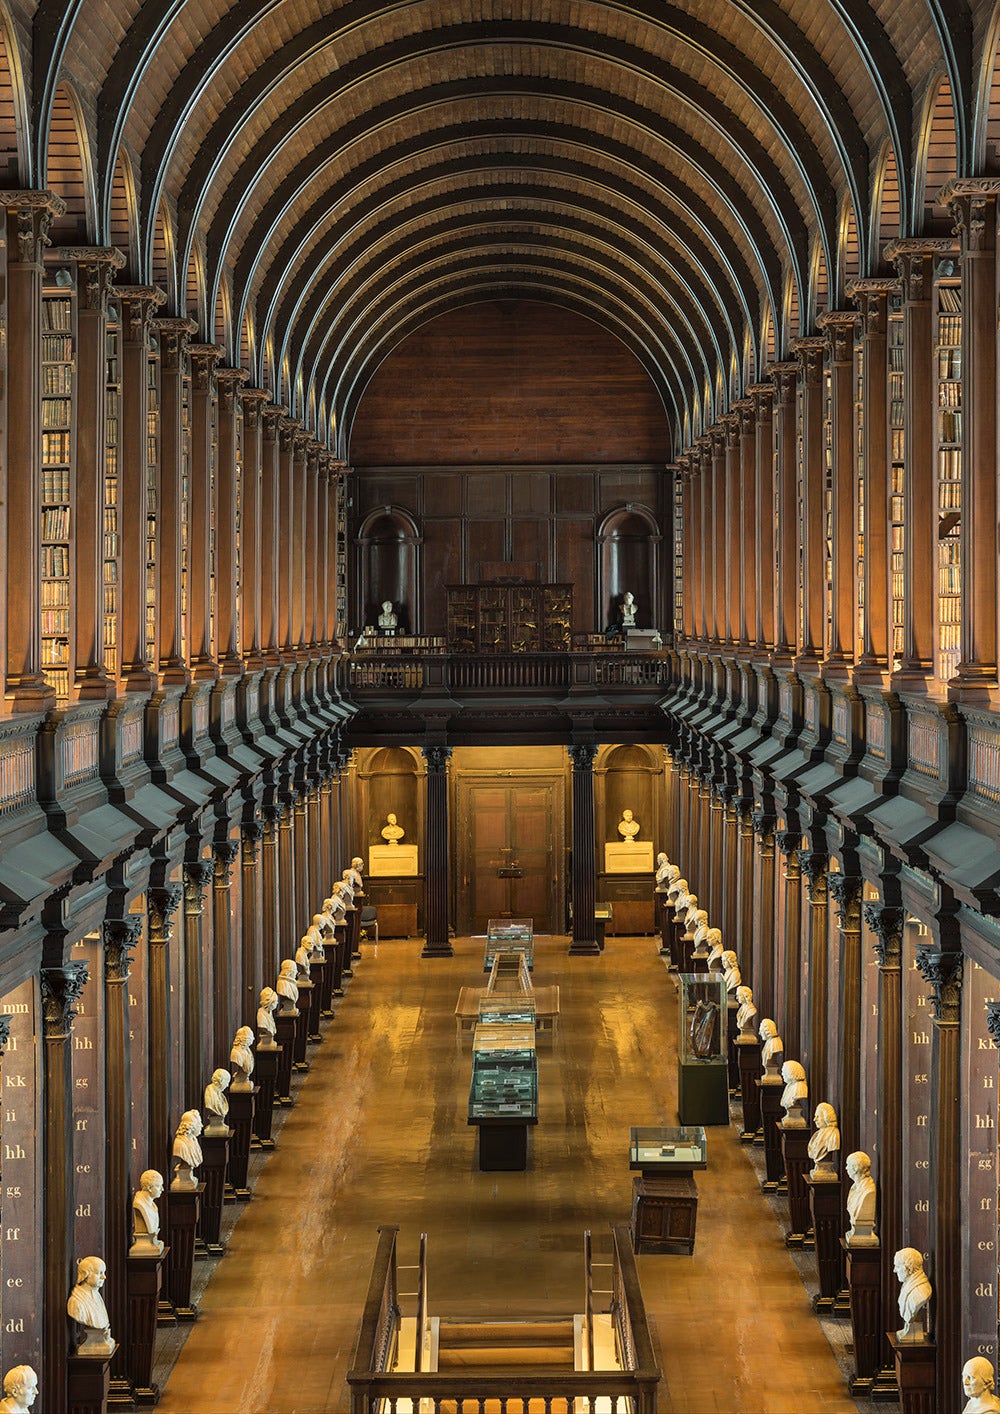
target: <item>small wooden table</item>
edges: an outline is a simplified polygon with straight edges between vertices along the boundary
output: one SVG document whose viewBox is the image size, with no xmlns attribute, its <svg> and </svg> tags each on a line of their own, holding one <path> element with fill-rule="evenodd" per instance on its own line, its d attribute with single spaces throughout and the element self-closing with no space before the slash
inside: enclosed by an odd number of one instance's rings
<svg viewBox="0 0 1000 1414">
<path fill-rule="evenodd" d="M 536 1035 L 546 1034 L 556 1040 L 560 1007 L 560 988 L 556 985 L 533 988 L 530 996 L 534 1002 Z M 461 988 L 455 1010 L 456 1028 L 459 1037 L 472 1034 L 479 1019 L 479 1002 L 488 995 L 487 989 L 466 986 Z"/>
<path fill-rule="evenodd" d="M 673 1248 L 693 1254 L 696 1229 L 698 1194 L 693 1171 L 707 1167 L 705 1132 L 701 1126 L 665 1127 L 641 1126 L 630 1129 L 629 1168 L 641 1170 L 632 1183 L 632 1221 L 633 1251 L 640 1253 L 645 1242 L 658 1250 Z"/>
</svg>

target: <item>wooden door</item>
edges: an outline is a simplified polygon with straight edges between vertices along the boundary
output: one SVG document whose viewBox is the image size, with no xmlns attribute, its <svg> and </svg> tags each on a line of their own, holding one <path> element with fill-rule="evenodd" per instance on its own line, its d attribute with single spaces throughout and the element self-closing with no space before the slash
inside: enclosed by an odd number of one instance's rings
<svg viewBox="0 0 1000 1414">
<path fill-rule="evenodd" d="M 459 833 L 459 872 L 460 888 L 457 913 L 460 931 L 475 934 L 485 933 L 489 917 L 530 917 L 537 933 L 559 932 L 557 902 L 562 896 L 560 885 L 562 858 L 562 781 L 555 778 L 546 780 L 461 781 L 460 788 Z"/>
</svg>

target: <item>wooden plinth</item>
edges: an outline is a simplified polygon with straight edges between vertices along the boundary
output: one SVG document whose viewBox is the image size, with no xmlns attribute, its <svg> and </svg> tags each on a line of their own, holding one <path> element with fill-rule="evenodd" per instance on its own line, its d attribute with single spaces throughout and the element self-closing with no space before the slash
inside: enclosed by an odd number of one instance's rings
<svg viewBox="0 0 1000 1414">
<path fill-rule="evenodd" d="M 895 1334 L 887 1331 L 887 1337 L 894 1356 L 901 1414 L 939 1414 L 936 1401 L 936 1346 L 933 1341 L 911 1342 L 900 1342 Z"/>
<path fill-rule="evenodd" d="M 250 1199 L 251 1192 L 248 1186 L 248 1170 L 251 1140 L 253 1130 L 255 1105 L 259 1090 L 257 1085 L 250 1089 L 237 1091 L 232 1087 L 229 1092 L 230 1106 L 228 1120 L 231 1130 L 227 1179 L 234 1198 L 245 1201 Z"/>
<path fill-rule="evenodd" d="M 225 1183 L 229 1157 L 229 1147 L 231 1132 L 227 1127 L 224 1135 L 203 1134 L 201 1140 L 203 1163 L 200 1170 L 203 1178 L 204 1193 L 200 1210 L 198 1235 L 210 1255 L 221 1255 L 226 1250 L 221 1241 L 221 1224 L 225 1193 Z"/>
<path fill-rule="evenodd" d="M 670 951 L 672 968 L 679 972 L 687 970 L 684 946 L 685 926 L 677 921 L 672 914 L 670 921 Z"/>
<path fill-rule="evenodd" d="M 258 1080 L 257 1095 L 254 1111 L 253 1133 L 260 1148 L 269 1149 L 275 1147 L 272 1135 L 273 1112 L 278 1074 L 283 1049 L 279 1045 L 269 1048 L 261 1046 L 257 1051 L 255 1072 Z"/>
<path fill-rule="evenodd" d="M 843 1192 L 839 1176 L 823 1179 L 814 1179 L 808 1172 L 805 1177 L 812 1228 L 814 1233 L 816 1262 L 819 1291 L 813 1302 L 815 1311 L 830 1315 L 847 1313 L 837 1299 L 844 1288 L 844 1261 L 841 1240 L 843 1232 L 844 1208 Z"/>
<path fill-rule="evenodd" d="M 743 1122 L 739 1137 L 742 1142 L 752 1142 L 761 1130 L 761 1103 L 758 1083 L 761 1075 L 760 1044 L 758 1038 L 745 1038 L 736 1042 L 737 1057 L 739 1067 Z"/>
<path fill-rule="evenodd" d="M 155 1342 L 164 1266 L 168 1258 L 169 1249 L 165 1248 L 163 1254 L 156 1256 L 128 1256 L 126 1260 L 127 1275 L 128 1331 L 127 1369 L 135 1392 L 135 1403 L 142 1407 L 155 1406 L 159 1398 L 159 1387 L 153 1383 L 152 1374 L 155 1357 Z"/>
<path fill-rule="evenodd" d="M 524 1171 L 527 1167 L 527 1124 L 500 1124 L 480 1123 L 478 1127 L 479 1133 L 479 1171 Z"/>
<path fill-rule="evenodd" d="M 179 1321 L 194 1321 L 199 1313 L 191 1302 L 191 1291 L 196 1235 L 198 1227 L 200 1207 L 206 1184 L 201 1183 L 196 1190 L 169 1190 L 169 1251 L 167 1267 L 167 1290 Z"/>
<path fill-rule="evenodd" d="M 314 960 L 311 964 L 311 974 L 315 985 L 314 998 L 314 1029 L 318 1036 L 318 1019 L 332 1017 L 333 1013 L 331 1003 L 332 971 L 330 959 L 325 957 Z"/>
<path fill-rule="evenodd" d="M 660 938 L 660 956 L 672 959 L 671 940 L 671 916 L 666 891 L 657 889 L 654 892 L 654 899 L 656 922 Z"/>
<path fill-rule="evenodd" d="M 759 1086 L 766 1175 L 761 1187 L 765 1193 L 775 1193 L 784 1175 L 784 1164 L 778 1123 L 783 1113 L 780 1102 L 784 1084 L 780 1077 L 765 1077 L 761 1079 Z"/>
<path fill-rule="evenodd" d="M 729 1123 L 728 1072 L 727 1067 L 721 1064 L 678 1061 L 678 1112 L 681 1125 L 724 1125 Z"/>
<path fill-rule="evenodd" d="M 298 1008 L 300 1013 L 296 1033 L 296 1040 L 293 1064 L 295 1070 L 301 1072 L 308 1071 L 307 1045 L 311 1028 L 311 1016 L 314 988 L 311 981 L 305 980 L 299 984 Z"/>
<path fill-rule="evenodd" d="M 690 971 L 695 974 L 704 975 L 708 973 L 708 965 L 709 953 L 703 949 L 694 948 L 693 936 L 690 942 Z M 685 936 L 684 942 L 686 951 L 689 945 L 688 940 Z"/>
<path fill-rule="evenodd" d="M 327 945 L 327 953 L 332 965 L 331 986 L 331 996 L 336 997 L 343 996 L 343 987 L 342 982 L 343 976 L 345 931 L 342 925 L 335 929 L 333 945 Z"/>
<path fill-rule="evenodd" d="M 879 1373 L 882 1336 L 880 1321 L 881 1250 L 879 1246 L 851 1247 L 842 1238 L 842 1246 L 846 1262 L 846 1276 L 850 1300 L 850 1312 L 855 1358 L 855 1376 L 848 1382 L 851 1393 L 861 1397 L 869 1397 L 875 1377 Z"/>
<path fill-rule="evenodd" d="M 275 1017 L 276 1038 L 281 1050 L 276 1082 L 275 1103 L 285 1106 L 292 1106 L 291 1084 L 300 1016 L 297 1012 L 280 1014 Z"/>
<path fill-rule="evenodd" d="M 736 1047 L 736 1040 L 738 1032 L 736 1017 L 740 1005 L 730 998 L 727 1004 L 727 1045 L 728 1079 L 729 1090 L 731 1095 L 738 1095 L 740 1091 L 740 1080 L 739 1059 Z"/>
<path fill-rule="evenodd" d="M 361 908 L 356 904 L 348 912 L 348 937 L 351 955 L 353 959 L 360 959 L 361 955 L 360 945 L 361 929 Z"/>
<path fill-rule="evenodd" d="M 92 1356 L 70 1355 L 67 1362 L 68 1406 L 69 1414 L 106 1414 L 110 1387 L 110 1365 L 115 1352 L 106 1356 Z"/>
<path fill-rule="evenodd" d="M 632 1221 L 633 1251 L 639 1254 L 645 1246 L 661 1250 L 679 1250 L 693 1254 L 696 1231 L 698 1192 L 693 1175 L 683 1174 L 669 1177 L 649 1177 L 641 1174 L 633 1178 Z"/>
<path fill-rule="evenodd" d="M 812 1165 L 808 1152 L 810 1133 L 809 1128 L 785 1128 L 784 1122 L 779 1122 L 778 1126 L 788 1190 L 790 1228 L 785 1237 L 786 1246 L 800 1248 L 811 1244 L 811 1231 L 809 1194 L 805 1179 Z"/>
</svg>

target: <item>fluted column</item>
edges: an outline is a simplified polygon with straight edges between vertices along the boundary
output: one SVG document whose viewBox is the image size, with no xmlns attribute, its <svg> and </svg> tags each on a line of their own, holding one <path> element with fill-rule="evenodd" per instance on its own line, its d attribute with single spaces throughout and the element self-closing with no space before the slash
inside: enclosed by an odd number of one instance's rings
<svg viewBox="0 0 1000 1414">
<path fill-rule="evenodd" d="M 71 608 L 72 643 L 70 661 L 71 694 L 81 699 L 103 699 L 114 695 L 115 685 L 108 681 L 104 659 L 104 524 L 106 488 L 107 425 L 106 421 L 108 292 L 115 272 L 125 264 L 124 255 L 112 248 L 71 248 L 58 251 L 59 258 L 72 262 L 76 271 L 77 305 L 76 381 L 77 415 L 75 481 L 72 511 L 75 548 L 75 588 Z M 119 498 L 122 478 L 119 468 Z"/>
<path fill-rule="evenodd" d="M 838 911 L 840 966 L 840 1108 L 841 1152 L 845 1155 L 858 1149 L 860 1140 L 861 973 L 861 881 L 857 876 L 831 871 L 828 875 L 828 889 Z"/>
<path fill-rule="evenodd" d="M 105 1062 L 106 1142 L 104 1178 L 105 1217 L 105 1250 L 103 1256 L 108 1270 L 104 1296 L 118 1348 L 111 1365 L 112 1399 L 131 1396 L 127 1359 L 129 1342 L 126 1257 L 131 1238 L 131 1116 L 132 1086 L 127 984 L 130 974 L 133 951 L 139 941 L 143 920 L 139 914 L 104 921 Z"/>
<path fill-rule="evenodd" d="M 269 404 L 262 411 L 261 490 L 261 551 L 260 572 L 261 594 L 261 648 L 264 661 L 270 665 L 280 662 L 279 643 L 278 579 L 279 567 L 279 541 L 285 530 L 280 516 L 278 496 L 279 482 L 279 424 L 284 412 L 280 407 Z"/>
<path fill-rule="evenodd" d="M 756 594 L 757 583 L 755 519 L 756 505 L 756 402 L 748 398 L 735 403 L 734 407 L 738 420 L 739 442 L 740 525 L 738 534 L 740 549 L 740 569 L 738 639 L 741 647 L 748 647 L 755 635 L 757 612 Z"/>
<path fill-rule="evenodd" d="M 240 641 L 243 663 L 250 672 L 262 667 L 261 642 L 263 524 L 263 485 L 262 456 L 263 406 L 269 397 L 263 389 L 243 387 L 240 393 L 242 413 L 242 447 L 239 594 Z"/>
<path fill-rule="evenodd" d="M 182 898 L 182 887 L 178 884 L 150 888 L 147 896 L 148 910 L 148 1070 L 147 1085 L 149 1153 L 154 1164 L 166 1164 L 171 1151 L 171 1092 L 169 1059 L 175 1039 L 171 1033 L 169 947 L 172 937 L 172 918 Z M 180 1097 L 173 1097 L 181 1110 Z"/>
<path fill-rule="evenodd" d="M 446 746 L 424 746 L 422 750 L 426 763 L 425 925 L 426 939 L 421 957 L 451 956 L 453 951 L 448 932 L 449 878 L 448 770 L 451 748 Z"/>
<path fill-rule="evenodd" d="M 599 952 L 594 917 L 596 904 L 594 780 L 593 765 L 597 752 L 596 744 L 585 743 L 573 745 L 568 748 L 572 764 L 572 846 L 571 883 L 573 912 L 570 954 L 595 954 Z"/>
<path fill-rule="evenodd" d="M 211 1052 L 203 1032 L 208 1031 L 203 979 L 204 938 L 203 893 L 213 877 L 213 864 L 211 859 L 198 858 L 184 863 L 183 873 L 185 927 L 184 931 L 185 1039 L 184 1068 L 185 1095 L 183 1101 L 184 1108 L 199 1104 L 205 1080 L 205 1054 Z"/>
<path fill-rule="evenodd" d="M 802 1028 L 801 1005 L 802 988 L 801 917 L 801 871 L 799 857 L 800 835 L 798 831 L 785 830 L 777 832 L 775 837 L 777 846 L 783 858 L 781 879 L 783 883 L 785 903 L 784 918 L 784 937 L 776 940 L 778 947 L 784 950 L 784 996 L 777 999 L 782 1009 L 782 1016 L 779 1023 L 787 1057 L 799 1058 L 802 1051 Z"/>
<path fill-rule="evenodd" d="M 240 453 L 239 425 L 241 413 L 241 388 L 248 375 L 241 369 L 225 368 L 217 371 L 218 421 L 216 472 L 215 563 L 215 637 L 214 650 L 222 675 L 238 676 L 242 670 L 240 618 L 245 611 L 245 594 L 252 596 L 259 568 L 256 558 L 259 553 L 254 544 L 259 524 L 256 509 L 258 462 L 251 477 L 244 465 L 242 483 L 238 487 L 238 464 Z M 242 560 L 237 565 L 237 525 L 244 540 Z M 237 571 L 248 577 L 237 595 Z M 245 543 L 249 528 L 250 544 Z M 248 480 L 250 496 L 246 496 Z"/>
<path fill-rule="evenodd" d="M 165 318 L 154 321 L 160 344 L 160 491 L 157 518 L 156 600 L 160 676 L 164 684 L 187 685 L 189 675 L 182 644 L 182 528 L 184 509 L 184 486 L 185 434 L 183 422 L 184 382 L 187 375 L 187 343 L 196 325 L 188 319 Z"/>
<path fill-rule="evenodd" d="M 802 1062 L 806 1068 L 812 1093 L 818 1102 L 829 1094 L 828 1045 L 828 1029 L 831 1024 L 831 1010 L 829 1002 L 828 895 L 827 854 L 817 851 L 806 851 L 800 857 L 800 865 L 808 897 L 808 958 L 804 971 L 807 985 L 803 1000 L 808 1009 L 806 1031 L 802 1052 Z"/>
<path fill-rule="evenodd" d="M 771 369 L 776 391 L 774 408 L 777 493 L 777 569 L 774 582 L 775 646 L 778 655 L 787 658 L 794 654 L 797 641 L 798 552 L 797 463 L 797 364 L 789 361 L 773 365 Z"/>
<path fill-rule="evenodd" d="M 41 564 L 41 380 L 43 255 L 51 220 L 66 209 L 60 198 L 46 191 L 0 191 L 0 206 L 4 207 L 6 239 L 6 309 L 5 394 L 6 480 L 2 512 L 5 518 L 6 613 L 4 622 L 6 691 L 14 711 L 41 711 L 54 705 L 55 697 L 41 669 L 40 602 Z"/>
<path fill-rule="evenodd" d="M 241 960 L 237 1012 L 239 1017 L 252 1017 L 256 1010 L 259 991 L 265 984 L 264 978 L 262 934 L 262 897 L 260 859 L 260 844 L 264 831 L 264 823 L 256 819 L 241 826 Z"/>
<path fill-rule="evenodd" d="M 717 543 L 719 547 L 725 546 L 722 566 L 716 556 L 716 573 L 721 572 L 724 587 L 723 624 L 721 636 L 727 644 L 737 643 L 740 635 L 740 595 L 742 580 L 742 558 L 743 550 L 741 528 L 743 508 L 742 504 L 740 426 L 739 416 L 732 412 L 721 419 L 725 447 L 724 462 L 724 503 L 725 513 L 724 536 Z"/>
<path fill-rule="evenodd" d="M 699 547 L 699 576 L 697 586 L 697 612 L 695 622 L 695 636 L 705 643 L 713 632 L 714 616 L 711 597 L 713 590 L 709 570 L 709 555 L 714 523 L 714 483 L 712 475 L 711 450 L 710 438 L 702 438 L 697 442 L 693 454 L 697 459 L 697 477 L 700 490 L 699 501 L 699 519 L 695 529 Z"/>
<path fill-rule="evenodd" d="M 709 532 L 709 542 L 712 554 L 712 568 L 707 580 L 711 603 L 710 635 L 712 642 L 717 644 L 725 640 L 726 633 L 726 574 L 717 562 L 721 546 L 727 549 L 725 557 L 728 563 L 728 543 L 726 537 L 727 498 L 726 491 L 726 440 L 724 428 L 719 426 L 712 429 L 709 438 L 712 493 L 712 522 Z"/>
<path fill-rule="evenodd" d="M 223 352 L 222 347 L 212 344 L 190 344 L 189 351 L 191 369 L 189 515 L 187 542 L 187 602 L 189 663 L 195 680 L 212 680 L 219 674 L 212 637 L 211 585 L 212 567 L 211 541 L 216 499 L 218 470 L 215 441 L 216 365 Z M 216 524 L 216 535 L 225 538 L 228 532 Z"/>
<path fill-rule="evenodd" d="M 866 279 L 853 282 L 848 289 L 861 311 L 862 376 L 864 488 L 864 552 L 862 564 L 863 646 L 858 668 L 877 678 L 891 666 L 891 583 L 889 545 L 889 489 L 888 306 L 890 297 L 899 288 L 897 279 Z"/>
<path fill-rule="evenodd" d="M 308 478 L 308 458 L 310 439 L 307 433 L 300 430 L 294 435 L 292 453 L 292 524 L 290 569 L 291 575 L 291 601 L 290 642 L 300 654 L 306 643 L 305 611 L 306 551 L 307 535 L 306 519 L 309 500 L 307 484 Z"/>
<path fill-rule="evenodd" d="M 775 877 L 776 857 L 774 816 L 760 810 L 752 815 L 752 826 L 759 841 L 756 870 L 758 886 L 754 893 L 760 904 L 754 916 L 753 947 L 753 963 L 754 993 L 760 1017 L 774 1016 L 776 1008 L 774 957 L 775 943 L 774 933 L 775 923 Z"/>
<path fill-rule="evenodd" d="M 296 792 L 290 789 L 282 793 L 282 807 L 278 828 L 278 916 L 279 924 L 278 951 L 279 961 L 294 954 L 297 944 L 297 936 L 295 931 L 298 906 L 294 840 Z"/>
<path fill-rule="evenodd" d="M 296 532 L 294 482 L 295 438 L 299 425 L 295 419 L 283 415 L 278 424 L 278 518 L 279 532 L 277 546 L 278 578 L 278 643 L 283 663 L 293 661 L 294 610 L 293 605 L 294 549 Z"/>
<path fill-rule="evenodd" d="M 801 516 L 799 530 L 801 553 L 801 576 L 797 596 L 801 603 L 801 638 L 798 649 L 802 666 L 812 668 L 818 665 L 824 646 L 825 539 L 824 361 L 826 342 L 821 336 L 798 339 L 793 347 L 800 364 L 799 387 L 801 434 Z"/>
<path fill-rule="evenodd" d="M 269 979 L 277 974 L 280 958 L 279 952 L 280 918 L 280 889 L 278 859 L 279 851 L 278 837 L 281 814 L 280 804 L 264 805 L 262 812 L 265 821 L 262 850 L 262 925 L 261 932 L 262 960 L 264 983 L 270 985 Z"/>
<path fill-rule="evenodd" d="M 997 198 L 1000 193 L 1000 177 L 961 178 L 948 184 L 938 198 L 950 207 L 961 242 L 963 429 L 961 452 L 962 484 L 961 543 L 962 565 L 962 620 L 961 657 L 957 672 L 957 685 L 963 689 L 976 689 L 997 683 L 997 310 Z"/>
<path fill-rule="evenodd" d="M 961 1387 L 961 1372 L 965 1353 L 962 1347 L 962 1265 L 963 1227 L 961 1205 L 961 1105 L 960 1034 L 963 957 L 960 952 L 918 945 L 915 964 L 931 990 L 933 1009 L 931 1126 L 930 1151 L 932 1156 L 931 1231 L 935 1302 L 932 1334 L 936 1342 L 937 1409 L 951 1408 L 955 1391 Z"/>
<path fill-rule="evenodd" d="M 43 1108 L 45 1239 L 43 1246 L 43 1296 L 41 1397 L 47 1410 L 62 1411 L 68 1408 L 66 1381 L 69 1325 L 66 1314 L 66 1299 L 75 1278 L 72 1137 L 73 1107 L 70 1040 L 77 1007 L 89 974 L 86 963 L 74 962 L 61 967 L 41 969 L 40 978 L 44 1077 Z"/>
<path fill-rule="evenodd" d="M 305 529 L 304 557 L 305 597 L 303 623 L 303 645 L 307 650 L 313 648 L 323 638 L 318 626 L 317 609 L 317 577 L 321 538 L 319 534 L 320 490 L 320 446 L 310 438 L 307 442 L 304 464 L 305 488 Z"/>
<path fill-rule="evenodd" d="M 212 953 L 214 970 L 213 987 L 214 1040 L 213 1053 L 213 1068 L 224 1067 L 228 1064 L 231 1038 L 240 1022 L 235 990 L 238 984 L 238 971 L 233 964 L 234 941 L 231 935 L 230 872 L 239 852 L 239 843 L 229 839 L 213 844 L 213 891 L 212 895 L 213 941 Z"/>
<path fill-rule="evenodd" d="M 755 482 L 751 493 L 755 503 L 752 527 L 754 542 L 752 595 L 754 607 L 753 622 L 747 625 L 755 647 L 766 650 L 773 647 L 775 639 L 775 527 L 774 389 L 770 382 L 752 385 L 748 390 L 754 405 L 755 448 L 754 455 Z"/>
<path fill-rule="evenodd" d="M 829 340 L 830 402 L 832 479 L 831 586 L 830 620 L 825 668 L 841 668 L 854 662 L 857 639 L 854 589 L 856 552 L 855 433 L 853 358 L 858 315 L 853 311 L 829 311 L 818 320 Z"/>
</svg>

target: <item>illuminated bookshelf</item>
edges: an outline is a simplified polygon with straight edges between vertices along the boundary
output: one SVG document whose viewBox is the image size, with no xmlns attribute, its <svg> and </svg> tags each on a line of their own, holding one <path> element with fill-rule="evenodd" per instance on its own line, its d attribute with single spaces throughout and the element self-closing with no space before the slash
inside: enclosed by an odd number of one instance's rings
<svg viewBox="0 0 1000 1414">
<path fill-rule="evenodd" d="M 74 341 L 73 336 L 73 295 L 64 287 L 44 291 L 42 307 L 41 562 L 41 659 L 43 675 L 60 702 L 68 700 L 71 584 L 71 485 L 73 458 Z"/>
<path fill-rule="evenodd" d="M 961 552 L 962 483 L 961 478 L 962 435 L 962 332 L 961 291 L 959 279 L 951 273 L 951 261 L 945 263 L 948 274 L 941 274 L 935 282 L 934 335 L 937 387 L 937 488 L 938 544 L 935 653 L 935 675 L 941 683 L 956 676 L 961 646 L 962 557 Z"/>
<path fill-rule="evenodd" d="M 901 294 L 891 297 L 888 310 L 889 448 L 889 540 L 891 603 L 891 668 L 898 668 L 904 649 L 905 558 L 905 423 L 904 336 Z"/>
<path fill-rule="evenodd" d="M 104 491 L 102 592 L 103 598 L 103 656 L 105 670 L 110 678 L 117 679 L 119 668 L 119 584 L 120 572 L 119 470 L 121 375 L 120 356 L 121 333 L 117 307 L 111 305 L 106 330 L 105 487 Z"/>
<path fill-rule="evenodd" d="M 159 366 L 158 340 L 153 337 L 147 364 L 148 374 L 146 460 L 147 494 L 146 603 L 146 634 L 147 650 L 153 663 L 157 662 L 156 577 L 158 496 L 159 431 L 160 423 Z"/>
<path fill-rule="evenodd" d="M 855 507 L 854 535 L 856 542 L 856 560 L 854 574 L 854 651 L 856 659 L 861 659 L 865 650 L 865 581 L 864 566 L 865 544 L 866 470 L 865 455 L 865 425 L 864 420 L 865 394 L 864 345 L 860 335 L 855 339 L 853 356 L 855 461 L 854 469 Z"/>
</svg>

